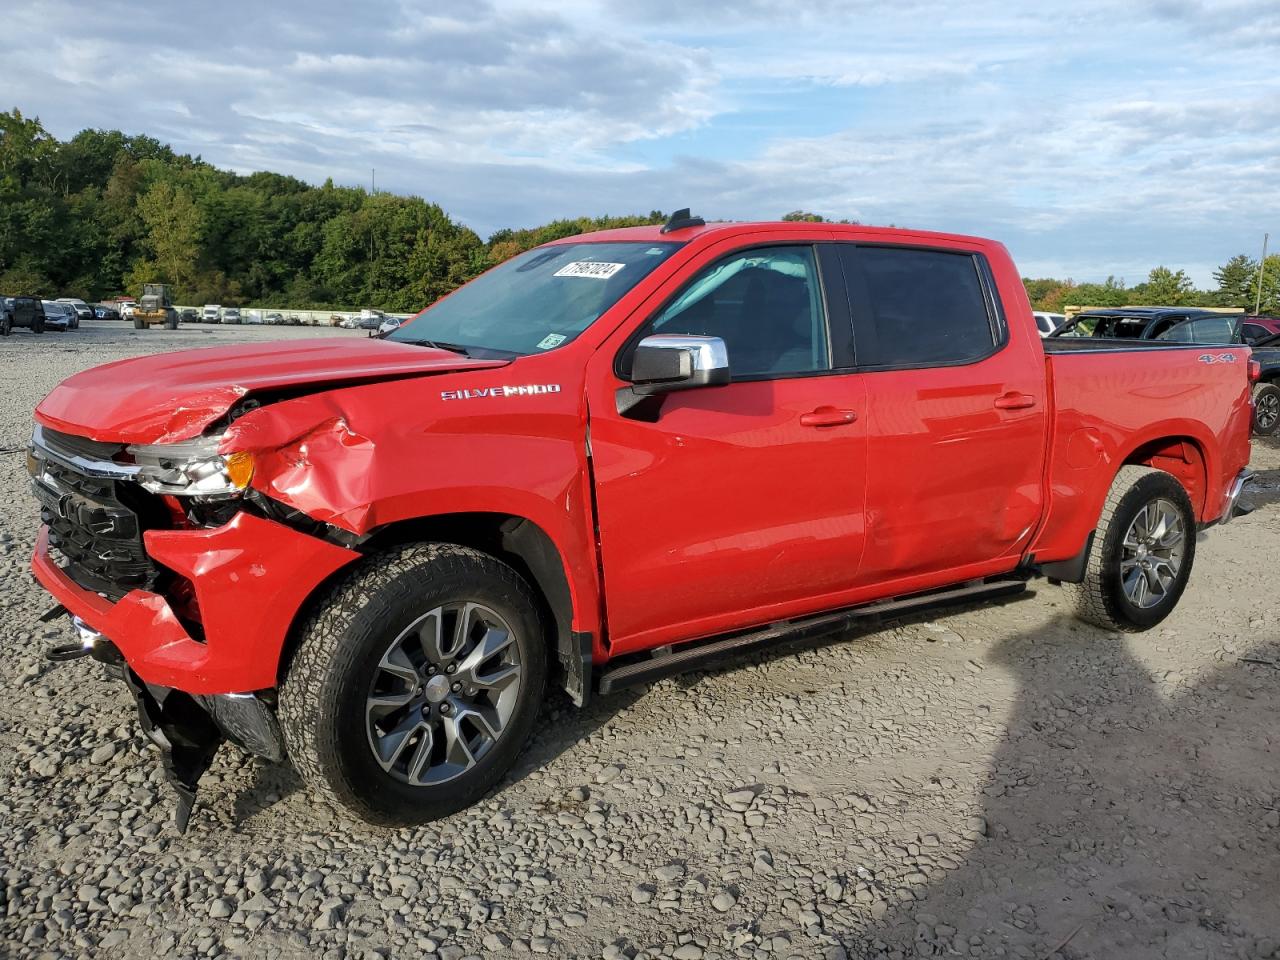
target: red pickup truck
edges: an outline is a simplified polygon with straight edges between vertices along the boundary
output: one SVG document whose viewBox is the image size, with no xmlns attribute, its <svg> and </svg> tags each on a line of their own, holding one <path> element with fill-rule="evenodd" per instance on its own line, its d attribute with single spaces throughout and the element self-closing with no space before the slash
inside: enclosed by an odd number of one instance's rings
<svg viewBox="0 0 1280 960">
<path fill-rule="evenodd" d="M 1198 528 L 1231 520 L 1248 473 L 1250 418 L 1249 348 L 1039 337 L 1016 267 L 1001 244 L 966 236 L 808 223 L 705 223 L 683 211 L 666 226 L 614 230 L 556 241 L 515 257 L 439 301 L 388 336 L 219 347 L 115 362 L 72 376 L 38 406 L 29 466 L 42 517 L 33 571 L 80 631 L 55 657 L 95 656 L 128 683 L 189 813 L 195 783 L 224 738 L 275 760 L 287 756 L 312 788 L 373 823 L 402 824 L 443 816 L 476 801 L 513 765 L 550 684 L 577 700 L 698 664 L 717 654 L 878 617 L 1020 591 L 1037 575 L 1067 588 L 1085 619 L 1113 630 L 1146 630 L 1173 611 L 1191 572 Z"/>
</svg>

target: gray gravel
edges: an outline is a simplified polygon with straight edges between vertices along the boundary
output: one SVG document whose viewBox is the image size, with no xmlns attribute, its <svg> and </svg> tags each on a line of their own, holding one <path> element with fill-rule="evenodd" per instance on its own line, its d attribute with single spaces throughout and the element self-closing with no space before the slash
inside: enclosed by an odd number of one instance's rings
<svg viewBox="0 0 1280 960">
<path fill-rule="evenodd" d="M 32 405 L 62 377 L 96 363 L 160 349 L 242 339 L 310 337 L 318 331 L 243 328 L 148 331 L 95 323 L 77 332 L 0 339 L 0 479 L 13 494 L 0 502 L 0 758 L 0 956 L 340 958 L 526 956 L 629 958 L 799 957 L 1280 958 L 1280 697 L 1280 617 L 1273 602 L 1280 522 L 1280 445 L 1255 445 L 1259 511 L 1203 540 L 1192 584 L 1175 616 L 1151 633 L 1120 638 L 1072 622 L 1050 586 L 1029 599 L 849 636 L 826 646 L 749 659 L 602 700 L 581 714 L 557 698 L 545 711 L 528 754 L 496 794 L 448 821 L 413 830 L 377 831 L 312 802 L 291 773 L 225 748 L 204 782 L 188 836 L 171 829 L 172 801 L 154 754 L 138 734 L 128 693 L 85 661 L 53 667 L 40 654 L 70 629 L 35 621 L 49 604 L 25 572 L 35 529 L 22 457 Z"/>
</svg>

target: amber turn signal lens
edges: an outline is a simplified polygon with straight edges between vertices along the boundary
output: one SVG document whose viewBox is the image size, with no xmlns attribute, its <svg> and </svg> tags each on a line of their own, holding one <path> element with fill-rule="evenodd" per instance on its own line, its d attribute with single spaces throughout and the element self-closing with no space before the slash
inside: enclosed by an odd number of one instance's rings
<svg viewBox="0 0 1280 960">
<path fill-rule="evenodd" d="M 225 457 L 225 469 L 228 477 L 233 485 L 240 490 L 248 486 L 253 475 L 254 467 L 252 455 L 245 452 L 232 452 Z"/>
</svg>

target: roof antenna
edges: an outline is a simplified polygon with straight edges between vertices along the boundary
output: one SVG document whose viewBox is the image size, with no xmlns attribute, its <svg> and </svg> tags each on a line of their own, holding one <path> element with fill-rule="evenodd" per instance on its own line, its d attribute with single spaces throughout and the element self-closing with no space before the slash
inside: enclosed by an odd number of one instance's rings
<svg viewBox="0 0 1280 960">
<path fill-rule="evenodd" d="M 692 216 L 688 207 L 675 211 L 660 231 L 664 234 L 685 228 L 705 225 L 704 218 Z"/>
</svg>

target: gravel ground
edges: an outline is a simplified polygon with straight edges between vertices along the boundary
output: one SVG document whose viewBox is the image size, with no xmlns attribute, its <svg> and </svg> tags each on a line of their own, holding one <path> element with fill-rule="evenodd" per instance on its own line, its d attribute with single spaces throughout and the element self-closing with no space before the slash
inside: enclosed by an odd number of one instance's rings
<svg viewBox="0 0 1280 960">
<path fill-rule="evenodd" d="M 96 323 L 76 332 L 35 337 L 21 330 L 0 345 L 0 483 L 13 492 L 0 507 L 0 745 L 1 956 L 11 957 L 458 957 L 540 954 L 570 957 L 891 957 L 924 956 L 1114 958 L 1280 957 L 1280 766 L 1276 684 L 1280 677 L 1280 621 L 1272 600 L 1280 514 L 1280 445 L 1255 444 L 1257 512 L 1202 539 L 1192 582 L 1176 614 L 1143 636 L 1114 636 L 1069 620 L 1057 589 L 1041 585 L 1024 600 L 842 637 L 834 643 L 747 659 L 602 700 L 580 714 L 558 699 L 545 712 L 523 761 L 495 795 L 446 822 L 400 832 L 372 829 L 313 803 L 292 773 L 225 748 L 204 782 L 190 833 L 178 838 L 169 827 L 173 803 L 154 754 L 137 731 L 129 694 L 87 661 L 54 667 L 40 653 L 70 629 L 35 621 L 49 603 L 26 574 L 37 512 L 26 492 L 23 454 L 33 405 L 65 375 L 105 360 L 217 341 L 316 336 L 315 330 L 190 328 L 166 333 Z"/>
</svg>

